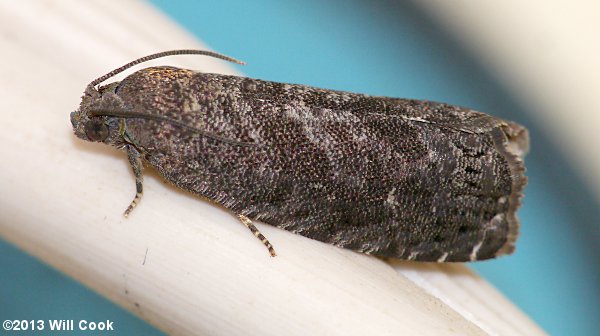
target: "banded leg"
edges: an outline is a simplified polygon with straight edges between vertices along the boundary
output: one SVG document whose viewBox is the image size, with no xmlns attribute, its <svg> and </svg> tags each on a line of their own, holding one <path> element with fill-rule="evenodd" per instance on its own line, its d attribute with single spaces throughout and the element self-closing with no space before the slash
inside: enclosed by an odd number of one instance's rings
<svg viewBox="0 0 600 336">
<path fill-rule="evenodd" d="M 241 222 L 259 239 L 260 239 L 262 243 L 266 246 L 269 252 L 272 257 L 275 257 L 276 255 L 275 251 L 273 247 L 263 234 L 255 227 L 251 220 L 246 216 L 241 214 L 237 216 Z"/>
<path fill-rule="evenodd" d="M 130 204 L 124 212 L 124 216 L 127 217 L 131 212 L 139 203 L 143 194 L 143 180 L 142 169 L 143 167 L 140 152 L 132 145 L 126 145 L 128 159 L 131 165 L 135 176 L 136 188 L 136 194 L 134 198 Z"/>
</svg>

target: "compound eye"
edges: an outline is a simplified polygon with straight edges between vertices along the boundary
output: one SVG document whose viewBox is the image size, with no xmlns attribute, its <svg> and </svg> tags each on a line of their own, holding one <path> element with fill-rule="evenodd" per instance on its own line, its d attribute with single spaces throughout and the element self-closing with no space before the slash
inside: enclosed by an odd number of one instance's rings
<svg viewBox="0 0 600 336">
<path fill-rule="evenodd" d="M 109 133 L 107 125 L 103 121 L 99 119 L 92 119 L 87 121 L 85 125 L 85 131 L 86 135 L 90 141 L 94 141 L 101 142 L 105 140 L 108 137 Z"/>
</svg>

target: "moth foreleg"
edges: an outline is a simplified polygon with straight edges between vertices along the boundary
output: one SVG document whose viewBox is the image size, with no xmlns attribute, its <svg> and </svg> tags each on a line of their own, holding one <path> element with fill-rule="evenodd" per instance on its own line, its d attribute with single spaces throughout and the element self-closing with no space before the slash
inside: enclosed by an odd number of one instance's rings
<svg viewBox="0 0 600 336">
<path fill-rule="evenodd" d="M 274 257 L 276 256 L 276 252 L 271 244 L 266 238 L 254 225 L 251 220 L 251 219 L 244 215 L 241 214 L 237 216 L 241 222 L 266 246 L 271 256 Z"/>
<path fill-rule="evenodd" d="M 143 194 L 143 177 L 142 170 L 143 166 L 140 152 L 132 145 L 126 145 L 125 148 L 126 148 L 129 162 L 131 165 L 135 176 L 136 188 L 136 194 L 134 198 L 130 204 L 124 212 L 124 216 L 127 217 L 140 201 Z"/>
</svg>

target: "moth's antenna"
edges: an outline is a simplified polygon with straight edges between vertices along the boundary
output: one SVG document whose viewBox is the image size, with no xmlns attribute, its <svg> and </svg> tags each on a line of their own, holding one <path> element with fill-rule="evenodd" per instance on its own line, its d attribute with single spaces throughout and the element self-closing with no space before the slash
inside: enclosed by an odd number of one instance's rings
<svg viewBox="0 0 600 336">
<path fill-rule="evenodd" d="M 177 55 L 203 55 L 212 57 L 224 60 L 242 65 L 245 65 L 245 63 L 236 59 L 214 52 L 202 50 L 186 49 L 179 50 L 174 50 L 161 52 L 153 54 L 143 57 L 139 58 L 120 67 L 96 79 L 88 85 L 94 87 L 97 85 L 114 76 L 119 73 L 123 72 L 131 67 L 144 62 L 168 56 Z"/>
<path fill-rule="evenodd" d="M 109 110 L 103 109 L 99 109 L 97 110 L 91 110 L 89 113 L 90 116 L 105 116 L 136 119 L 136 118 L 160 121 L 164 121 L 183 128 L 186 128 L 205 137 L 212 139 L 216 141 L 222 142 L 237 146 L 254 146 L 256 144 L 232 140 L 197 128 L 186 124 L 182 122 L 165 116 L 157 115 L 153 115 L 148 113 L 128 111 Z"/>
</svg>

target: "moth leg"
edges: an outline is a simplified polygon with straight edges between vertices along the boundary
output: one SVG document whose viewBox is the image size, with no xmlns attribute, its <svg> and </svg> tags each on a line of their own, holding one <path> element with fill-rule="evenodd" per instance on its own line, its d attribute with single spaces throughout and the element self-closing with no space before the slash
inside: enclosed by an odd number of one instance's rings
<svg viewBox="0 0 600 336">
<path fill-rule="evenodd" d="M 254 225 L 251 220 L 246 216 L 241 214 L 239 215 L 238 216 L 239 220 L 266 246 L 271 256 L 274 257 L 276 256 L 276 252 L 271 244 L 266 238 Z"/>
<path fill-rule="evenodd" d="M 136 194 L 134 198 L 130 204 L 124 212 L 124 216 L 127 217 L 131 212 L 139 203 L 143 194 L 143 188 L 142 161 L 140 152 L 131 144 L 125 146 L 127 153 L 129 162 L 131 165 L 135 176 L 136 186 Z"/>
</svg>

